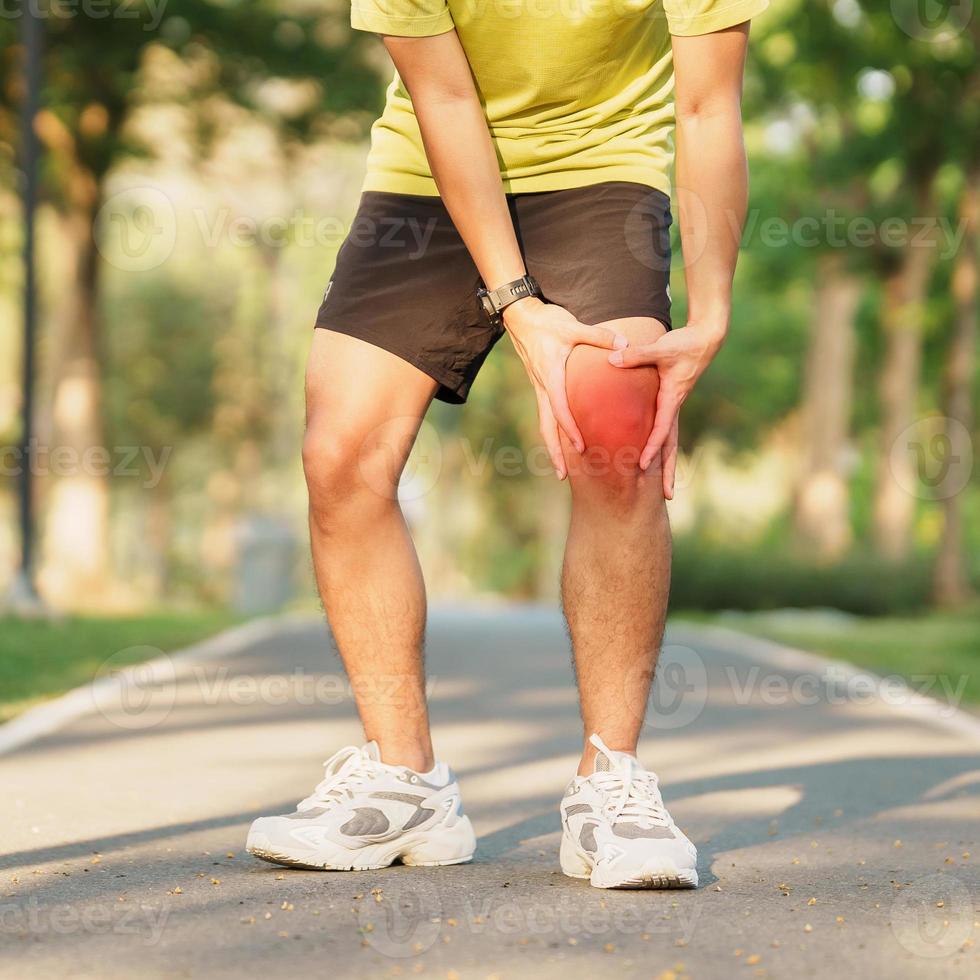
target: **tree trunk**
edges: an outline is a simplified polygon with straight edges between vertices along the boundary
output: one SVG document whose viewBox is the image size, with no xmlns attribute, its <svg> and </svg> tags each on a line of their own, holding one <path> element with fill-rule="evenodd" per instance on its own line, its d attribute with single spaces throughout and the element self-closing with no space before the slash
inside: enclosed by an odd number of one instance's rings
<svg viewBox="0 0 980 980">
<path fill-rule="evenodd" d="M 794 520 L 797 537 L 822 560 L 831 560 L 841 555 L 851 543 L 847 465 L 848 438 L 853 397 L 853 375 L 856 343 L 854 322 L 861 295 L 861 281 L 845 270 L 842 255 L 828 254 L 820 262 L 809 346 L 806 360 L 801 411 L 803 460 L 795 497 Z"/>
<path fill-rule="evenodd" d="M 936 603 L 948 607 L 963 605 L 972 598 L 965 544 L 962 496 L 972 462 L 972 450 L 974 355 L 977 334 L 979 262 L 978 241 L 980 234 L 980 169 L 970 174 L 960 201 L 959 216 L 965 234 L 953 270 L 952 289 L 956 310 L 954 330 L 947 354 L 943 409 L 947 438 L 948 466 L 938 489 L 944 516 L 943 532 L 933 576 L 933 592 Z"/>
<path fill-rule="evenodd" d="M 108 478 L 106 461 L 92 456 L 93 447 L 104 447 L 101 367 L 99 358 L 97 301 L 99 260 L 93 228 L 99 197 L 93 180 L 90 195 L 74 204 L 65 222 L 72 250 L 72 268 L 65 281 L 71 293 L 66 320 L 58 338 L 58 349 L 50 352 L 55 364 L 51 396 L 51 481 L 46 511 L 44 549 L 45 565 L 43 576 L 47 593 L 56 604 L 71 606 L 97 598 L 105 591 L 108 568 Z"/>
<path fill-rule="evenodd" d="M 911 550 L 916 498 L 913 489 L 918 483 L 915 458 L 911 448 L 902 444 L 909 436 L 908 429 L 914 424 L 920 383 L 922 352 L 922 322 L 935 251 L 933 238 L 907 245 L 897 270 L 886 282 L 881 324 L 885 340 L 885 352 L 879 378 L 880 439 L 873 505 L 873 537 L 877 552 L 886 560 L 898 562 L 906 558 Z"/>
</svg>

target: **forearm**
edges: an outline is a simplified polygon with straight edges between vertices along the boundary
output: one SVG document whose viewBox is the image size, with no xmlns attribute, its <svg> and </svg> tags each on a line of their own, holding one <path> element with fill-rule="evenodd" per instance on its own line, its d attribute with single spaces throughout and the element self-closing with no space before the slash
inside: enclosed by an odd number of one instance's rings
<svg viewBox="0 0 980 980">
<path fill-rule="evenodd" d="M 430 167 L 442 199 L 486 286 L 492 289 L 521 277 L 526 271 L 505 198 L 498 165 L 482 108 L 474 92 L 472 98 L 452 98 L 436 104 L 417 105 L 416 110 Z"/>
<path fill-rule="evenodd" d="M 420 39 L 386 38 L 386 44 L 411 96 L 430 168 L 442 199 L 486 286 L 492 289 L 523 276 L 526 271 L 508 209 L 497 160 L 485 116 L 463 51 L 455 32 L 424 39 L 426 57 L 420 57 Z"/>
<path fill-rule="evenodd" d="M 740 114 L 737 104 L 714 111 L 678 115 L 676 134 L 677 148 L 676 182 L 678 187 L 679 218 L 688 294 L 688 320 L 724 337 L 730 315 L 732 285 L 747 205 L 748 178 Z"/>
</svg>

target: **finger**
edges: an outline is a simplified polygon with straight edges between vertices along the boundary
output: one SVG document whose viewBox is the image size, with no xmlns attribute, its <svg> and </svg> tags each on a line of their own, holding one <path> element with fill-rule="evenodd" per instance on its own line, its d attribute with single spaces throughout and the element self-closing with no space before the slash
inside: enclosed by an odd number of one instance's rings
<svg viewBox="0 0 980 980">
<path fill-rule="evenodd" d="M 663 485 L 665 499 L 669 500 L 673 499 L 678 449 L 678 416 L 675 416 L 666 441 L 661 452 L 662 458 Z"/>
<path fill-rule="evenodd" d="M 654 425 L 640 459 L 640 468 L 644 471 L 649 468 L 651 461 L 661 450 L 676 419 L 680 406 L 680 402 L 671 392 L 665 392 L 662 387 L 658 397 Z"/>
<path fill-rule="evenodd" d="M 618 351 L 628 347 L 629 342 L 626 337 L 608 328 L 580 323 L 574 331 L 574 337 L 575 343 L 588 345 Z"/>
<path fill-rule="evenodd" d="M 585 452 L 585 443 L 572 414 L 568 402 L 565 387 L 564 370 L 559 370 L 552 378 L 548 391 L 551 408 L 558 426 L 563 430 L 577 451 L 581 454 Z"/>
<path fill-rule="evenodd" d="M 536 387 L 535 392 L 538 404 L 539 426 L 541 435 L 557 476 L 559 480 L 564 480 L 567 475 L 567 469 L 562 449 L 557 425 L 547 395 L 544 390 Z"/>
<path fill-rule="evenodd" d="M 631 346 L 624 349 L 615 350 L 607 357 L 610 363 L 618 367 L 631 367 L 655 365 L 660 361 L 662 352 L 655 341 L 653 344 Z"/>
</svg>

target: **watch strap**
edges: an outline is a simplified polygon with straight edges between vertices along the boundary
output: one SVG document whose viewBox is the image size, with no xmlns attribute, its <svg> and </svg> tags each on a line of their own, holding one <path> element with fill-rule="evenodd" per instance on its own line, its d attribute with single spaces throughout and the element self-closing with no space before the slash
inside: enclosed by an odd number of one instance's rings
<svg viewBox="0 0 980 980">
<path fill-rule="evenodd" d="M 505 284 L 493 290 L 480 289 L 478 293 L 489 316 L 493 319 L 500 317 L 504 309 L 514 303 L 530 296 L 542 296 L 539 285 L 531 275 L 526 275 L 521 278 Z"/>
</svg>

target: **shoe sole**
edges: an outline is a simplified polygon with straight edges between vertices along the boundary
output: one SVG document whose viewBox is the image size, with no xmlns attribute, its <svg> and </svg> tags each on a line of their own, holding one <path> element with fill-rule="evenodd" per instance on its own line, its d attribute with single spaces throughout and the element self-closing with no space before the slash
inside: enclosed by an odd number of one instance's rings
<svg viewBox="0 0 980 980">
<path fill-rule="evenodd" d="M 296 859 L 292 856 L 256 845 L 252 845 L 246 849 L 252 856 L 273 864 L 307 870 L 326 871 L 361 871 L 382 869 L 400 863 L 414 867 L 436 867 L 467 863 L 471 861 L 474 855 L 442 860 L 407 862 L 397 856 L 390 861 L 376 864 L 352 863 L 348 865 L 336 864 L 316 864 Z"/>
<path fill-rule="evenodd" d="M 468 818 L 464 816 L 451 828 L 439 827 L 440 833 L 434 835 L 430 831 L 405 840 L 371 844 L 355 850 L 347 850 L 335 845 L 331 855 L 318 859 L 315 853 L 291 853 L 273 844 L 266 834 L 250 831 L 246 845 L 247 852 L 260 859 L 278 865 L 308 870 L 327 871 L 357 871 L 378 870 L 398 863 L 414 867 L 439 867 L 466 863 L 472 860 L 475 852 L 475 837 Z"/>
<path fill-rule="evenodd" d="M 697 888 L 699 882 L 697 869 L 663 868 L 657 871 L 646 871 L 638 875 L 618 880 L 606 881 L 596 880 L 595 866 L 588 856 L 582 853 L 563 832 L 560 851 L 560 862 L 562 871 L 566 876 L 581 880 L 588 880 L 593 887 L 604 889 L 637 889 L 660 890 Z"/>
<path fill-rule="evenodd" d="M 594 887 L 608 889 L 661 889 L 665 890 L 674 889 L 694 889 L 698 887 L 698 875 L 696 869 L 678 872 L 648 873 L 616 883 L 600 883 L 592 882 Z"/>
</svg>

